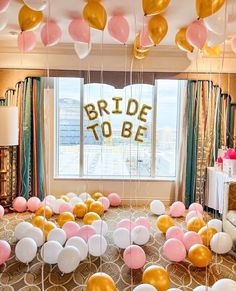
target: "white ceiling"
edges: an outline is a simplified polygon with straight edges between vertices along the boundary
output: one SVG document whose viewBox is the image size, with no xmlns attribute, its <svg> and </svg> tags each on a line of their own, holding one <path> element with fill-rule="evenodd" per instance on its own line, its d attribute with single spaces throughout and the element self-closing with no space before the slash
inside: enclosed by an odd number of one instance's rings
<svg viewBox="0 0 236 291">
<path fill-rule="evenodd" d="M 172 0 L 169 6 L 163 15 L 165 16 L 168 22 L 169 26 L 168 34 L 162 42 L 161 45 L 173 45 L 177 30 L 183 26 L 187 25 L 196 18 L 195 5 L 195 0 Z M 103 0 L 102 2 L 107 11 L 108 19 L 112 16 L 114 12 L 120 11 L 127 19 L 130 25 L 130 32 L 129 43 L 133 43 L 135 36 L 135 32 L 138 32 L 142 27 L 143 23 L 148 22 L 148 17 L 143 17 L 142 0 Z M 67 31 L 68 26 L 70 22 L 74 17 L 82 15 L 83 8 L 85 4 L 86 0 L 51 0 L 50 11 L 51 18 L 57 21 L 63 31 L 63 36 L 60 43 L 71 43 L 72 40 Z M 7 43 L 11 43 L 16 45 L 16 35 L 19 31 L 18 20 L 18 13 L 21 6 L 23 5 L 21 0 L 12 0 L 7 12 L 8 21 L 8 25 L 4 30 L 0 32 L 0 41 L 2 46 Z M 102 38 L 102 34 L 100 31 L 92 29 L 92 43 L 100 43 Z M 105 29 L 104 36 L 104 44 L 113 44 L 117 43 L 108 33 L 107 29 Z M 40 41 L 40 27 L 36 31 L 38 37 L 38 41 Z M 48 8 L 44 12 L 45 19 L 48 14 Z"/>
</svg>

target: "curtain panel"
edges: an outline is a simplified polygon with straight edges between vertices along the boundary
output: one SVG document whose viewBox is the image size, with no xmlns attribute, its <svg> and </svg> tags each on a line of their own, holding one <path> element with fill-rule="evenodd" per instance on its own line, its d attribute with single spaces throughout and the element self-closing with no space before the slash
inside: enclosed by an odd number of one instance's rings
<svg viewBox="0 0 236 291">
<path fill-rule="evenodd" d="M 185 201 L 187 207 L 192 203 L 196 201 L 202 204 L 204 203 L 204 198 L 206 175 L 206 170 L 208 166 L 213 166 L 217 156 L 218 149 L 223 146 L 228 146 L 230 141 L 229 137 L 230 123 L 230 110 L 231 100 L 230 96 L 226 94 L 222 94 L 221 90 L 219 86 L 214 86 L 211 81 L 188 81 L 187 90 L 187 115 L 188 113 L 187 148 L 186 176 Z"/>
</svg>

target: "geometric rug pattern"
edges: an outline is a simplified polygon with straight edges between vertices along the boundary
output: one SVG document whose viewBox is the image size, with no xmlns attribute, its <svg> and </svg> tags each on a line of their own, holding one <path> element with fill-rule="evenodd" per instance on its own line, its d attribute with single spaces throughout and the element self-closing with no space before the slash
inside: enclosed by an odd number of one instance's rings
<svg viewBox="0 0 236 291">
<path fill-rule="evenodd" d="M 14 254 L 14 250 L 16 241 L 13 235 L 15 226 L 22 221 L 31 221 L 33 214 L 26 212 L 21 214 L 17 213 L 11 213 L 4 216 L 0 221 L 0 238 L 8 241 L 12 247 L 12 253 L 10 258 L 5 265 L 0 266 L 0 291 L 7 291 L 15 290 L 22 291 L 38 291 L 42 290 L 51 291 L 86 291 L 86 281 L 91 275 L 99 271 L 109 274 L 114 280 L 119 291 L 131 291 L 136 286 L 140 284 L 143 270 L 148 266 L 155 264 L 163 266 L 169 272 L 171 280 L 171 287 L 179 288 L 184 291 L 189 291 L 200 285 L 207 285 L 212 286 L 214 282 L 222 278 L 228 278 L 236 280 L 236 257 L 233 251 L 225 255 L 218 255 L 214 254 L 211 264 L 206 268 L 200 268 L 194 267 L 186 258 L 185 262 L 177 263 L 171 263 L 163 254 L 163 245 L 165 241 L 165 237 L 162 233 L 158 232 L 155 225 L 157 217 L 150 213 L 149 207 L 145 206 L 112 208 L 104 214 L 103 219 L 108 223 L 109 231 L 106 237 L 108 244 L 108 248 L 104 256 L 97 258 L 90 256 L 85 261 L 81 262 L 78 268 L 71 274 L 62 275 L 57 266 L 53 265 L 43 264 L 42 260 L 38 251 L 37 256 L 28 266 L 17 261 Z M 113 245 L 112 233 L 116 226 L 117 222 L 124 218 L 131 218 L 133 220 L 141 216 L 147 216 L 152 224 L 150 241 L 143 248 L 147 257 L 147 262 L 143 269 L 132 271 L 127 268 L 122 259 L 123 251 Z M 177 218 L 174 222 L 185 229 L 186 225 L 183 218 Z M 211 218 L 205 213 L 205 220 Z M 79 224 L 82 225 L 82 221 L 78 220 Z M 54 216 L 51 220 L 53 221 L 56 217 Z M 44 270 L 42 275 L 42 264 Z"/>
</svg>

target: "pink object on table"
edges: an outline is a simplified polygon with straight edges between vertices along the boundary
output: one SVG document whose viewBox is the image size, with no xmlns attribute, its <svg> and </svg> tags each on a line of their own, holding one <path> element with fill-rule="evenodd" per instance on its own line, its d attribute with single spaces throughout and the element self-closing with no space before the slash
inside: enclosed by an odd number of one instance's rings
<svg viewBox="0 0 236 291">
<path fill-rule="evenodd" d="M 150 223 L 148 218 L 146 217 L 140 217 L 136 219 L 135 222 L 135 226 L 139 226 L 140 225 L 146 227 L 149 231 L 151 228 L 151 223 Z"/>
<path fill-rule="evenodd" d="M 38 209 L 41 202 L 39 198 L 37 197 L 31 197 L 27 202 L 27 207 L 29 211 L 34 212 Z"/>
<path fill-rule="evenodd" d="M 129 231 L 133 230 L 133 228 L 137 225 L 129 219 L 122 219 L 121 221 L 117 223 L 117 228 L 125 228 L 129 230 Z"/>
<path fill-rule="evenodd" d="M 25 198 L 23 197 L 18 197 L 14 199 L 13 203 L 13 207 L 15 211 L 20 212 L 24 212 L 26 210 L 27 206 L 27 202 Z"/>
<path fill-rule="evenodd" d="M 183 261 L 186 257 L 186 250 L 184 244 L 179 240 L 174 238 L 170 238 L 172 239 L 169 239 L 164 243 L 163 250 L 165 256 L 171 261 L 175 262 L 179 262 Z"/>
<path fill-rule="evenodd" d="M 182 242 L 183 242 L 184 234 L 184 233 L 183 229 L 177 226 L 173 226 L 169 228 L 166 233 L 166 240 L 173 238 L 180 240 Z"/>
<path fill-rule="evenodd" d="M 184 234 L 184 240 L 183 240 L 186 250 L 188 251 L 193 245 L 198 244 L 202 244 L 202 240 L 200 236 L 196 232 L 192 231 L 189 231 Z"/>
<path fill-rule="evenodd" d="M 79 224 L 75 222 L 69 221 L 65 223 L 62 228 L 64 230 L 66 234 L 67 239 L 70 239 L 71 237 L 78 236 L 78 235 L 80 228 Z"/>
<path fill-rule="evenodd" d="M 222 164 L 223 162 L 223 161 L 222 157 L 218 157 L 217 162 L 218 164 Z"/>
<path fill-rule="evenodd" d="M 132 246 L 127 247 L 124 252 L 123 254 L 123 258 L 126 265 L 131 269 L 137 269 L 141 268 L 145 265 L 146 261 L 146 255 L 143 249 L 139 246 L 135 245 L 130 245 Z"/>
<path fill-rule="evenodd" d="M 121 204 L 121 200 L 120 196 L 116 193 L 113 193 L 109 194 L 107 198 L 109 199 L 110 203 L 111 206 L 116 207 L 120 205 Z"/>
<path fill-rule="evenodd" d="M 96 234 L 96 232 L 95 228 L 90 225 L 85 225 L 81 227 L 78 232 L 77 235 L 78 236 L 85 240 L 86 243 L 90 237 Z"/>
<path fill-rule="evenodd" d="M 184 203 L 180 201 L 177 201 L 173 203 L 170 207 L 170 215 L 173 217 L 179 217 L 184 216 L 185 211 L 185 207 Z"/>
<path fill-rule="evenodd" d="M 9 258 L 11 253 L 11 248 L 8 242 L 4 240 L 0 240 L 0 265 L 4 264 Z"/>
</svg>

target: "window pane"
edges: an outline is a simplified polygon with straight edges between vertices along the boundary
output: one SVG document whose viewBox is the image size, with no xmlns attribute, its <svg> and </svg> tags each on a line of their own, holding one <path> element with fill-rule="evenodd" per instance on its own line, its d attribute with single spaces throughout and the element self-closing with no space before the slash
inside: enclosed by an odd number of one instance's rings
<svg viewBox="0 0 236 291">
<path fill-rule="evenodd" d="M 77 78 L 57 78 L 57 92 L 58 96 L 57 103 L 57 126 L 58 134 L 57 132 L 58 141 L 57 166 L 58 176 L 64 176 L 75 177 L 79 176 L 80 156 L 80 93 L 81 79 Z"/>
<path fill-rule="evenodd" d="M 179 82 L 178 80 L 157 80 L 157 121 L 156 152 L 156 177 L 176 177 L 176 151 L 177 129 L 178 98 Z"/>
<path fill-rule="evenodd" d="M 88 84 L 84 86 L 84 104 L 93 103 L 98 111 L 98 106 L 97 102 L 103 98 L 108 103 L 107 110 L 111 113 L 109 114 L 104 114 L 101 118 L 100 114 L 95 120 L 88 120 L 88 115 L 84 113 L 84 176 L 113 177 L 151 177 L 151 163 L 152 115 L 152 110 L 147 113 L 147 122 L 142 122 L 137 119 L 138 114 L 129 117 L 126 113 L 128 101 L 131 97 L 139 101 L 139 112 L 142 105 L 145 104 L 152 106 L 153 92 L 153 86 L 149 85 L 136 85 L 128 86 L 123 89 L 116 89 L 110 85 L 92 84 Z M 131 138 L 125 138 L 121 136 L 122 129 L 124 121 L 131 122 L 133 125 Z M 102 123 L 107 121 L 111 122 L 112 136 L 104 139 L 101 128 Z M 147 127 L 147 129 L 144 134 L 142 143 L 135 141 L 135 135 L 140 124 Z M 112 114 L 111 111 L 115 109 L 115 102 L 111 97 L 121 97 L 120 108 L 122 114 Z M 96 141 L 92 130 L 86 127 L 97 123 L 96 130 L 99 140 Z"/>
</svg>

